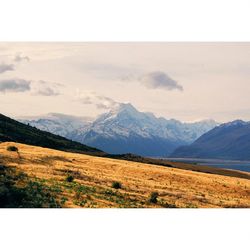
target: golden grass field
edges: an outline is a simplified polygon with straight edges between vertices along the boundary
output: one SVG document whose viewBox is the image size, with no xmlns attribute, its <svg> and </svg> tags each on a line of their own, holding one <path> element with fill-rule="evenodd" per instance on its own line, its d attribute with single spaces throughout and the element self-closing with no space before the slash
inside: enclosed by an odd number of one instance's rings
<svg viewBox="0 0 250 250">
<path fill-rule="evenodd" d="M 9 142 L 5 143 L 0 143 L 0 165 L 4 165 L 8 168 L 13 168 L 28 175 L 29 179 L 38 181 L 47 187 L 57 200 L 61 202 L 62 207 L 89 207 L 104 208 L 108 207 L 112 208 L 119 207 L 127 208 L 152 207 L 158 208 L 167 207 L 189 208 L 244 207 L 250 207 L 250 173 L 245 173 L 246 178 L 241 178 L 198 172 L 193 171 L 134 162 L 99 157 L 60 151 L 44 148 Z M 152 192 L 157 192 L 159 195 L 156 203 L 149 202 L 149 197 Z M 116 181 L 122 184 L 122 188 L 118 189 L 112 188 L 112 183 Z M 11 145 L 18 147 L 18 152 L 11 152 L 6 149 Z M 75 179 L 71 182 L 66 180 L 66 176 L 71 176 Z M 16 185 L 26 185 L 23 181 L 17 181 Z"/>
</svg>

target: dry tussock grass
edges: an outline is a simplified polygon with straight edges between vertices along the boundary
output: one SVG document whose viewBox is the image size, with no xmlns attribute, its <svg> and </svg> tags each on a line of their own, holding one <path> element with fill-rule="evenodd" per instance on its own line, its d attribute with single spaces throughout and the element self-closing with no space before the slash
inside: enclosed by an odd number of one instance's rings
<svg viewBox="0 0 250 250">
<path fill-rule="evenodd" d="M 40 180 L 56 192 L 57 199 L 61 201 L 63 207 L 185 207 L 198 207 L 202 208 L 219 207 L 250 207 L 250 181 L 247 179 L 197 172 L 174 168 L 165 167 L 121 160 L 90 156 L 81 154 L 69 153 L 45 148 L 30 146 L 22 144 L 8 142 L 0 144 L 0 164 L 10 167 L 13 167 L 24 172 L 32 179 Z M 151 192 L 157 192 L 159 195 L 155 204 L 148 202 Z M 18 147 L 18 153 L 7 151 L 6 148 L 11 145 Z M 123 188 L 116 189 L 112 188 L 112 182 L 120 182 Z M 66 179 L 67 176 L 73 176 L 73 181 L 69 183 Z"/>
</svg>

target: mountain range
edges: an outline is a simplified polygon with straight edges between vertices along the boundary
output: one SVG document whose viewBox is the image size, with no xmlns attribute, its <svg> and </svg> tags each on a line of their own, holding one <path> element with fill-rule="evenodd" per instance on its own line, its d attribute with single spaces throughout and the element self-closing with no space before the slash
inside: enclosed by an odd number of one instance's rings
<svg viewBox="0 0 250 250">
<path fill-rule="evenodd" d="M 14 155 L 20 159 L 24 158 L 23 152 L 19 152 L 19 148 L 23 146 L 33 145 L 36 149 L 36 153 L 40 155 L 40 152 L 45 148 L 55 149 L 58 151 L 54 151 L 53 155 L 48 156 L 41 161 L 35 161 L 32 154 L 31 156 L 27 155 L 25 156 L 30 158 L 33 163 L 43 164 L 47 164 L 47 161 L 52 159 L 56 161 L 61 160 L 65 163 L 66 159 L 58 157 L 60 151 L 64 151 L 72 153 L 77 153 L 94 156 L 98 156 L 100 160 L 98 164 L 103 161 L 105 162 L 107 158 L 115 160 L 117 159 L 129 162 L 135 162 L 150 165 L 156 165 L 173 168 L 178 168 L 178 169 L 195 171 L 236 177 L 249 179 L 249 175 L 240 172 L 229 170 L 221 169 L 205 166 L 201 166 L 177 162 L 173 162 L 165 159 L 151 158 L 144 157 L 129 153 L 125 154 L 109 154 L 95 148 L 87 146 L 77 142 L 72 141 L 63 137 L 50 133 L 22 123 L 1 114 L 0 115 L 0 143 L 2 148 L 5 152 L 8 151 L 8 146 L 15 146 L 18 153 Z M 0 156 L 0 163 L 8 158 Z M 26 161 L 20 161 L 24 163 Z"/>
<path fill-rule="evenodd" d="M 211 158 L 216 159 L 239 160 L 250 160 L 250 122 L 245 122 L 241 120 L 236 120 L 231 122 L 222 124 L 209 131 L 203 135 L 190 145 L 180 147 L 174 151 L 171 155 L 171 157 L 180 158 Z"/>
<path fill-rule="evenodd" d="M 174 119 L 157 118 L 154 114 L 148 113 L 140 112 L 130 104 L 122 104 L 106 113 L 102 114 L 94 120 L 87 117 L 77 117 L 54 113 L 41 117 L 19 119 L 22 122 L 46 131 L 63 136 L 69 139 L 85 144 L 89 146 L 98 148 L 106 152 L 113 154 L 120 154 L 129 153 L 138 154 L 144 156 L 159 157 L 163 157 L 167 156 L 171 153 L 178 147 L 182 145 L 187 145 L 193 142 L 203 134 L 212 129 L 219 124 L 212 120 L 204 120 L 199 122 L 189 123 L 184 123 Z"/>
</svg>

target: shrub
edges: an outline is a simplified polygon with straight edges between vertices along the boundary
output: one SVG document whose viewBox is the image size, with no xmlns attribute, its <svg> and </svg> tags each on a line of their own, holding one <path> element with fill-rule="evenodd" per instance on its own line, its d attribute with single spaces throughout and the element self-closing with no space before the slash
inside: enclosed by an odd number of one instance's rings
<svg viewBox="0 0 250 250">
<path fill-rule="evenodd" d="M 120 182 L 116 182 L 118 181 L 112 183 L 112 188 L 119 189 L 122 187 Z"/>
<path fill-rule="evenodd" d="M 149 202 L 153 203 L 157 203 L 157 199 L 159 195 L 157 192 L 152 192 L 150 195 Z"/>
<path fill-rule="evenodd" d="M 66 181 L 69 182 L 73 182 L 74 178 L 72 175 L 70 175 L 66 177 Z"/>
<path fill-rule="evenodd" d="M 5 166 L 1 165 L 0 166 L 0 171 L 4 171 L 5 170 Z"/>
<path fill-rule="evenodd" d="M 18 152 L 18 148 L 15 146 L 9 146 L 8 145 L 7 150 L 10 151 Z"/>
</svg>

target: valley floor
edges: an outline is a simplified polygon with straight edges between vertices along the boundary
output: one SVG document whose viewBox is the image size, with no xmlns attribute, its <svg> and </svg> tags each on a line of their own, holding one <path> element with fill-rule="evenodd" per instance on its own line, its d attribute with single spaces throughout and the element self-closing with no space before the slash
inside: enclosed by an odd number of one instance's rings
<svg viewBox="0 0 250 250">
<path fill-rule="evenodd" d="M 9 142 L 0 144 L 0 207 L 94 207 L 98 208 L 115 207 L 129 208 L 152 207 L 158 208 L 169 207 L 188 208 L 237 207 L 241 208 L 246 207 L 250 208 L 250 179 L 197 172 L 194 171 L 121 160 L 98 157 L 60 151 L 16 143 Z M 149 200 L 153 192 L 159 193 L 155 203 Z M 19 151 L 8 151 L 7 146 L 16 146 Z M 121 183 L 121 188 L 115 186 L 115 182 Z M 244 174 L 250 177 L 249 173 Z"/>
</svg>

